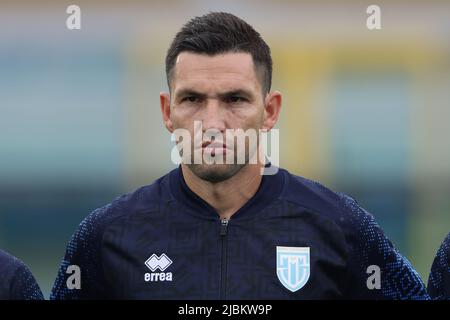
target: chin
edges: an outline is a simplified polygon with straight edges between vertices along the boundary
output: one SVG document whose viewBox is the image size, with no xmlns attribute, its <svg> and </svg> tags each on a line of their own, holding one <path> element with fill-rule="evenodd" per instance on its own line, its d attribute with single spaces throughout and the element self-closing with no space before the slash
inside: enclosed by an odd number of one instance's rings
<svg viewBox="0 0 450 320">
<path fill-rule="evenodd" d="M 212 165 L 204 164 L 191 164 L 187 166 L 195 175 L 201 179 L 212 183 L 216 183 L 224 181 L 232 177 L 240 171 L 246 164 L 210 164 Z"/>
</svg>

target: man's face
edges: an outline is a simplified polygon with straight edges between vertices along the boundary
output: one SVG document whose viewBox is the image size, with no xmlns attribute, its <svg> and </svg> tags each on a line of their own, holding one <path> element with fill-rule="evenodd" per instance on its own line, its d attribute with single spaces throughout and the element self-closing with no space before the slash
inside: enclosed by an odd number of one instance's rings
<svg viewBox="0 0 450 320">
<path fill-rule="evenodd" d="M 220 131 L 223 137 L 223 141 L 216 141 L 208 147 L 207 145 L 211 140 L 202 139 L 202 156 L 205 151 L 213 155 L 226 157 L 221 153 L 231 152 L 222 146 L 222 142 L 229 145 L 231 141 L 226 141 L 225 129 L 253 129 L 257 132 L 264 127 L 264 100 L 260 79 L 255 71 L 253 60 L 249 53 L 229 53 L 211 56 L 187 52 L 183 52 L 178 55 L 172 76 L 170 102 L 170 118 L 173 130 L 183 128 L 191 132 L 192 152 L 191 164 L 186 164 L 195 175 L 207 181 L 216 182 L 226 180 L 238 172 L 245 164 L 236 164 L 236 158 L 232 164 L 225 163 L 221 164 L 194 164 L 194 121 L 201 121 L 203 131 L 214 129 Z M 246 163 L 256 150 L 249 148 L 245 147 Z M 236 140 L 233 147 L 236 156 Z"/>
</svg>

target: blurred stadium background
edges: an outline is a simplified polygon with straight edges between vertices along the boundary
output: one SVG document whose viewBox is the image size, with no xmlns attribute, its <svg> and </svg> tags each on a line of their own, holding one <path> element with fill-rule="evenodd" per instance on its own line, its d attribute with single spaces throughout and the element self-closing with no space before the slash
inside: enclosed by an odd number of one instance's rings
<svg viewBox="0 0 450 320">
<path fill-rule="evenodd" d="M 409 259 L 426 282 L 434 254 L 450 227 L 450 1 L 187 1 L 0 1 L 0 246 L 29 264 L 47 298 L 67 243 L 77 225 L 90 211 L 111 201 L 114 197 L 151 182 L 175 166 L 170 161 L 170 136 L 162 125 L 159 107 L 159 91 L 166 91 L 164 57 L 172 37 L 187 19 L 211 11 L 227 11 L 242 17 L 256 28 L 271 46 L 274 60 L 274 88 L 284 93 L 284 107 L 279 125 L 281 141 L 280 164 L 297 174 L 320 181 L 336 190 L 348 193 L 373 214 L 393 242 Z M 369 31 L 366 27 L 366 8 L 373 2 L 381 6 L 382 30 Z M 66 9 L 71 3 L 81 6 L 82 29 L 71 31 L 66 28 Z"/>
</svg>

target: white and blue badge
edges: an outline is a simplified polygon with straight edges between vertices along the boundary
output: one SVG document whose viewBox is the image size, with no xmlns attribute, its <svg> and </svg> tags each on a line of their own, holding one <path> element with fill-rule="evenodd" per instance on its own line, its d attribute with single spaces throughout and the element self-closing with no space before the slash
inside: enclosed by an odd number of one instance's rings
<svg viewBox="0 0 450 320">
<path fill-rule="evenodd" d="M 276 263 L 277 277 L 284 287 L 293 292 L 297 291 L 303 287 L 308 281 L 310 274 L 310 247 L 286 247 L 276 246 Z"/>
</svg>

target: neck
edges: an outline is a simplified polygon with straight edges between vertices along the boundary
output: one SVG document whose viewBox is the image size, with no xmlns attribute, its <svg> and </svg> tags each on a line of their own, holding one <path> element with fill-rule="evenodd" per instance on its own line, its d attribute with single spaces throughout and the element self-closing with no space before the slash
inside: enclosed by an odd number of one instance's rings
<svg viewBox="0 0 450 320">
<path fill-rule="evenodd" d="M 248 164 L 240 170 L 235 175 L 228 179 L 220 182 L 214 183 L 204 180 L 198 177 L 186 166 L 182 164 L 182 171 L 184 179 L 188 187 L 196 194 L 214 208 L 219 215 L 221 219 L 228 219 L 251 199 L 257 191 L 261 183 L 262 177 L 260 173 L 261 165 L 257 164 Z"/>
</svg>

